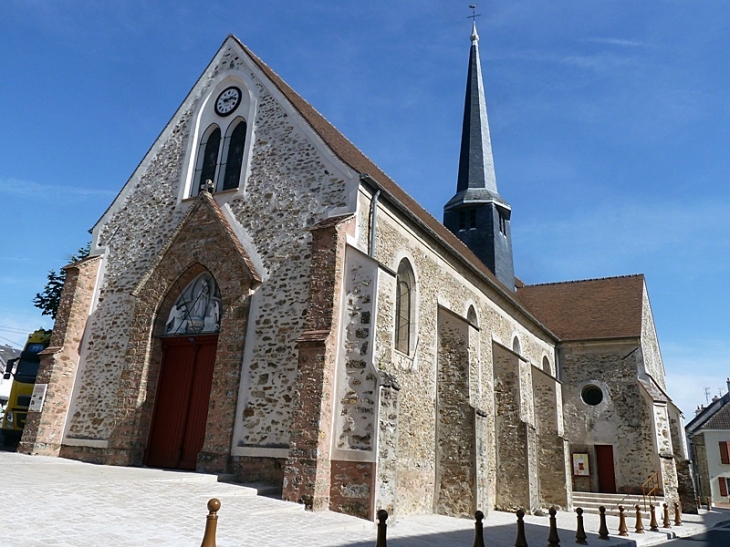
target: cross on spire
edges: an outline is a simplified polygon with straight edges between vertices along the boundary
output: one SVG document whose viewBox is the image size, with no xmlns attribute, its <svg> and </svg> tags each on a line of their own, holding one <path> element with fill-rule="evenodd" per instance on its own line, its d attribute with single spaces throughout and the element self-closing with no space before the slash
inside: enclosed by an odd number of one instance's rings
<svg viewBox="0 0 730 547">
<path fill-rule="evenodd" d="M 476 13 L 477 4 L 470 4 L 469 6 L 472 10 L 472 15 L 471 15 L 466 18 L 471 18 L 475 24 L 476 17 L 478 17 L 482 15 Z"/>
</svg>

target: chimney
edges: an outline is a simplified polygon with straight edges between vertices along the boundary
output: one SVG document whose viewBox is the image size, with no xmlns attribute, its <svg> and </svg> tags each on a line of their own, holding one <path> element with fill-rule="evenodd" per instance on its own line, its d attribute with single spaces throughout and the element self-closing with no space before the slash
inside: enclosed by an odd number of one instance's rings
<svg viewBox="0 0 730 547">
<path fill-rule="evenodd" d="M 727 378 L 726 381 L 727 386 L 728 390 L 728 393 L 730 393 L 730 378 Z"/>
<path fill-rule="evenodd" d="M 698 405 L 695 411 L 695 416 L 697 416 L 702 412 L 703 408 L 701 405 Z"/>
</svg>

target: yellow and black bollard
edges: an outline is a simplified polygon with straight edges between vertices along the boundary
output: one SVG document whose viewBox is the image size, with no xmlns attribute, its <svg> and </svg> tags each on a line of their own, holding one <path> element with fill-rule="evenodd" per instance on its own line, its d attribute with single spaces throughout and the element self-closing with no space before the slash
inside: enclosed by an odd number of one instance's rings
<svg viewBox="0 0 730 547">
<path fill-rule="evenodd" d="M 218 517 L 217 513 L 220 509 L 221 503 L 218 499 L 214 498 L 209 500 L 207 506 L 209 513 L 207 516 L 204 536 L 200 547 L 216 547 L 216 534 Z"/>
</svg>

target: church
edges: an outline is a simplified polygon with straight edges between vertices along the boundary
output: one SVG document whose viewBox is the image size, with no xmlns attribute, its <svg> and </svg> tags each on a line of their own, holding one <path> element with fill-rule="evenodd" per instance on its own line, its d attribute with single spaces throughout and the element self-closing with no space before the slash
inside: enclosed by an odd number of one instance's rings
<svg viewBox="0 0 730 547">
<path fill-rule="evenodd" d="M 424 512 L 467 517 L 476 511 L 571 507 L 578 493 L 640 494 L 647 483 L 669 502 L 678 500 L 688 482 L 682 415 L 666 392 L 664 370 L 644 277 L 637 275 L 527 286 L 514 275 L 510 204 L 498 194 L 479 56 L 477 28 L 472 26 L 459 165 L 454 196 L 444 206 L 443 223 L 436 220 L 233 35 L 229 36 L 93 230 L 90 256 L 65 268 L 67 275 L 51 344 L 43 353 L 37 383 L 47 388 L 41 407 L 29 413 L 19 451 L 112 465 L 145 466 L 234 475 L 238 481 L 280 485 L 282 499 L 371 519 L 379 508 L 397 516 Z"/>
</svg>

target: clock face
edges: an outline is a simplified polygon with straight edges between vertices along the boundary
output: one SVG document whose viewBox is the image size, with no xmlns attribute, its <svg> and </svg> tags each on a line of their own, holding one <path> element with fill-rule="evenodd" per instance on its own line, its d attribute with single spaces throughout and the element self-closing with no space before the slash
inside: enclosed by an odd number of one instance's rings
<svg viewBox="0 0 730 547">
<path fill-rule="evenodd" d="M 236 87 L 227 87 L 218 97 L 215 104 L 215 110 L 217 114 L 223 117 L 231 114 L 237 107 L 240 103 L 241 99 L 241 90 Z"/>
</svg>

